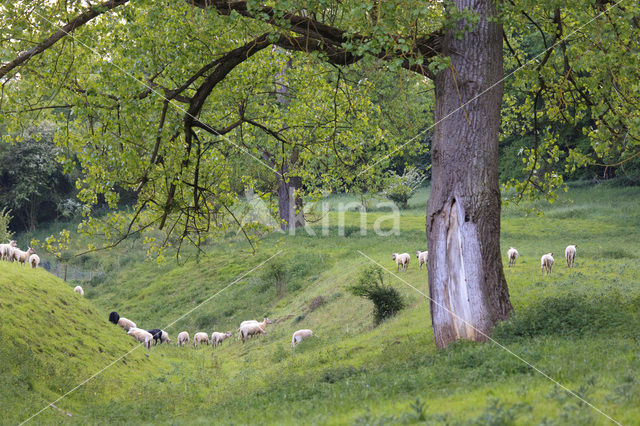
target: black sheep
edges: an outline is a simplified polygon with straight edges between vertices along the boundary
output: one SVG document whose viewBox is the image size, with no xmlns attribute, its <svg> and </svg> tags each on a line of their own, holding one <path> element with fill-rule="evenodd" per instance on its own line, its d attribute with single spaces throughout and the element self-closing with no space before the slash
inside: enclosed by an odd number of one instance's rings
<svg viewBox="0 0 640 426">
<path fill-rule="evenodd" d="M 162 330 L 160 329 L 153 329 L 151 330 L 146 330 L 153 336 L 154 340 L 154 344 L 155 346 L 158 342 L 159 339 L 161 344 L 162 342 Z"/>
<path fill-rule="evenodd" d="M 117 325 L 120 317 L 118 313 L 114 311 L 110 313 L 109 317 L 109 321 L 112 323 Z"/>
</svg>

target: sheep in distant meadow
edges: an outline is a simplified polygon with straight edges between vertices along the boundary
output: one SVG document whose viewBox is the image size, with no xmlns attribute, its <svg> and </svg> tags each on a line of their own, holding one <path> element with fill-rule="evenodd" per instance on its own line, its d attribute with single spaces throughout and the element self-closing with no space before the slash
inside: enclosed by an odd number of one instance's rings
<svg viewBox="0 0 640 426">
<path fill-rule="evenodd" d="M 211 341 L 213 342 L 214 348 L 217 348 L 219 344 L 220 346 L 224 340 L 232 336 L 234 334 L 231 332 L 224 332 L 226 333 L 218 332 L 213 332 L 211 336 Z"/>
<path fill-rule="evenodd" d="M 78 285 L 72 290 L 76 293 L 81 294 L 79 295 L 84 296 L 84 291 L 82 287 Z"/>
<path fill-rule="evenodd" d="M 423 263 L 427 269 L 428 267 L 428 251 L 417 251 L 416 254 L 417 259 L 418 258 L 420 270 L 422 267 Z"/>
<path fill-rule="evenodd" d="M 146 330 L 151 334 L 152 334 L 154 341 L 154 345 L 157 345 L 158 341 L 161 343 L 169 343 L 172 341 L 169 339 L 168 332 L 167 334 L 164 330 L 158 329 L 152 329 L 150 330 Z"/>
<path fill-rule="evenodd" d="M 241 339 L 244 344 L 246 340 L 250 337 L 254 335 L 261 334 L 266 334 L 265 328 L 261 326 L 259 322 L 258 324 L 249 324 L 242 326 L 239 330 Z"/>
<path fill-rule="evenodd" d="M 38 255 L 34 253 L 29 257 L 28 262 L 33 269 L 37 268 L 40 262 L 40 259 Z"/>
<path fill-rule="evenodd" d="M 13 259 L 13 252 L 16 247 L 17 249 L 17 242 L 14 240 L 12 240 L 8 243 L 0 244 L 0 259 L 5 260 L 12 261 Z"/>
<path fill-rule="evenodd" d="M 190 339 L 189 337 L 189 333 L 185 331 L 181 332 L 180 332 L 177 337 L 178 341 L 177 343 L 179 346 L 183 346 L 184 344 L 189 343 Z"/>
<path fill-rule="evenodd" d="M 118 313 L 114 311 L 112 311 L 109 315 L 109 321 L 114 324 L 117 325 L 120 317 Z"/>
<path fill-rule="evenodd" d="M 26 264 L 30 255 L 35 254 L 35 250 L 31 247 L 29 247 L 27 251 L 23 251 L 17 248 L 13 248 L 13 259 L 24 265 Z"/>
<path fill-rule="evenodd" d="M 567 263 L 567 267 L 570 268 L 574 266 L 577 245 L 570 245 L 566 247 L 565 252 L 565 256 Z"/>
<path fill-rule="evenodd" d="M 510 247 L 507 254 L 508 256 L 508 267 L 514 266 L 519 255 L 518 251 L 514 248 Z"/>
<path fill-rule="evenodd" d="M 199 332 L 194 334 L 194 348 L 198 349 L 197 348 L 199 343 L 205 343 L 209 346 L 209 338 L 207 333 L 201 332 Z"/>
<path fill-rule="evenodd" d="M 553 253 L 546 253 L 548 254 L 544 254 L 541 258 L 541 272 L 542 276 L 546 272 L 548 276 L 551 272 L 552 266 L 554 262 Z"/>
<path fill-rule="evenodd" d="M 138 341 L 144 344 L 147 349 L 150 349 L 151 342 L 153 339 L 153 335 L 147 331 L 139 328 L 132 327 L 128 330 L 127 334 L 131 335 L 133 337 Z"/>
<path fill-rule="evenodd" d="M 128 332 L 131 328 L 137 328 L 136 324 L 132 321 L 124 317 L 119 317 L 117 324 L 123 328 L 124 330 Z"/>
<path fill-rule="evenodd" d="M 303 339 L 307 338 L 312 337 L 313 334 L 311 330 L 307 329 L 302 329 L 293 333 L 292 340 L 292 348 L 294 348 L 296 344 L 300 343 Z"/>
<path fill-rule="evenodd" d="M 397 254 L 399 253 L 393 253 L 392 258 L 392 259 L 396 261 L 397 265 L 397 270 L 398 272 L 401 265 L 406 273 L 410 259 L 410 255 L 407 253 Z"/>
</svg>

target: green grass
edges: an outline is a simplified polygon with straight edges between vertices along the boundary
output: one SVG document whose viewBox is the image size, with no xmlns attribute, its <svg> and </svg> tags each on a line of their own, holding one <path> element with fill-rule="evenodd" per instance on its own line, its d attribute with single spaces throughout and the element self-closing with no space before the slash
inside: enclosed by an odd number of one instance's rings
<svg viewBox="0 0 640 426">
<path fill-rule="evenodd" d="M 435 424 L 609 424 L 607 418 L 569 394 L 494 343 L 461 342 L 438 352 L 434 346 L 427 299 L 389 274 L 384 279 L 402 293 L 409 307 L 374 329 L 371 304 L 346 292 L 369 262 L 357 249 L 395 271 L 391 252 L 425 250 L 424 191 L 419 206 L 412 200 L 400 219 L 400 235 L 377 236 L 370 230 L 389 213 L 375 210 L 366 216 L 368 234 L 360 235 L 360 215 L 356 212 L 330 212 L 328 234 L 323 236 L 320 224 L 313 225 L 317 236 L 272 234 L 263 239 L 255 256 L 241 239 L 208 244 L 207 255 L 183 265 L 144 262 L 134 245 L 103 254 L 90 262 L 102 266 L 107 274 L 84 284 L 86 299 L 75 298 L 69 286 L 40 271 L 0 264 L 3 279 L 7 270 L 19 291 L 2 290 L 2 367 L 17 373 L 0 375 L 8 384 L 0 383 L 0 407 L 11 423 L 27 417 L 30 407 L 34 412 L 134 346 L 133 340 L 105 320 L 111 309 L 147 328 L 165 328 L 174 339 L 178 332 L 235 330 L 242 319 L 269 317 L 275 321 L 266 334 L 242 344 L 233 336 L 218 349 L 163 345 L 152 348 L 148 359 L 140 349 L 56 404 L 74 415 L 71 419 L 49 408 L 38 422 L 122 423 L 341 424 L 421 423 Z M 533 203 L 545 213 L 544 217 L 528 216 L 518 206 L 509 206 L 503 211 L 502 244 L 506 265 L 506 249 L 513 245 L 521 253 L 516 266 L 505 268 L 515 315 L 496 329 L 493 336 L 500 343 L 623 424 L 636 424 L 640 417 L 640 339 L 640 267 L 636 259 L 640 249 L 640 188 L 574 187 L 554 204 Z M 77 328 L 71 328 L 46 314 L 59 293 L 68 302 L 63 313 L 99 335 L 103 352 Z M 427 276 L 413 257 L 409 270 L 400 276 L 427 294 Z M 272 261 L 284 266 L 286 294 L 280 294 L 269 270 Z M 550 277 L 540 275 L 540 256 L 551 250 L 557 259 Z M 291 332 L 310 327 L 316 336 L 290 349 Z M 578 244 L 575 269 L 568 270 L 562 261 L 566 244 Z M 45 323 L 57 344 L 42 345 L 43 355 L 33 349 L 43 340 L 37 331 Z M 241 276 L 281 250 L 273 260 L 238 281 Z M 340 217 L 344 218 L 345 237 L 337 236 Z M 7 319 L 6 292 L 13 306 Z M 47 294 L 40 294 L 40 281 L 47 283 Z M 17 388 L 24 397 L 12 397 L 11 388 Z M 331 200 L 335 204 L 350 200 L 343 196 Z M 76 341 L 75 356 L 65 355 Z M 311 303 L 321 295 L 326 303 Z M 174 325 L 168 325 L 195 307 Z"/>
</svg>

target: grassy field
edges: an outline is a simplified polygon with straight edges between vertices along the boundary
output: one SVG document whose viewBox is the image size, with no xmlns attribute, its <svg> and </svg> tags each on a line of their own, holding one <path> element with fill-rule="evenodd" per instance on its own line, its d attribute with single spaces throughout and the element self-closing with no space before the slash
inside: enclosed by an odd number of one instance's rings
<svg viewBox="0 0 640 426">
<path fill-rule="evenodd" d="M 313 226 L 315 237 L 303 232 L 295 236 L 274 233 L 264 238 L 254 256 L 244 241 L 232 239 L 206 246 L 207 254 L 184 264 L 144 262 L 134 243 L 87 260 L 87 267 L 100 267 L 106 273 L 84 283 L 85 300 L 70 292 L 74 283 L 64 283 L 41 270 L 36 271 L 0 263 L 3 290 L 0 300 L 0 409 L 7 424 L 23 420 L 136 346 L 131 338 L 105 320 L 112 309 L 145 328 L 165 328 L 174 339 L 179 331 L 234 331 L 241 320 L 271 318 L 268 334 L 242 344 L 233 337 L 220 348 L 166 345 L 137 350 L 56 404 L 72 418 L 51 407 L 33 421 L 88 423 L 363 424 L 608 424 L 612 421 L 505 350 L 509 349 L 622 424 L 640 424 L 640 301 L 640 188 L 595 187 L 572 188 L 555 203 L 528 205 L 544 211 L 544 216 L 527 216 L 516 205 L 504 208 L 502 230 L 503 264 L 510 245 L 521 252 L 515 268 L 505 268 L 515 315 L 493 332 L 497 343 L 458 343 L 438 352 L 434 346 L 427 299 L 404 282 L 427 294 L 427 272 L 418 270 L 415 256 L 401 281 L 387 272 L 384 281 L 400 290 L 408 306 L 395 317 L 374 328 L 371 303 L 349 294 L 345 287 L 355 283 L 363 269 L 372 264 L 358 250 L 395 272 L 391 252 L 425 250 L 424 216 L 427 191 L 421 192 L 399 218 L 399 235 L 375 235 L 376 221 L 387 233 L 393 224 L 388 211 L 373 209 L 366 215 L 367 235 L 360 234 L 361 216 L 357 211 L 339 212 L 338 206 L 354 200 L 343 196 L 328 199 L 332 208 L 325 236 L 319 223 Z M 540 255 L 553 251 L 556 261 L 551 277 L 540 276 Z M 310 327 L 316 336 L 291 350 L 291 332 Z M 578 244 L 575 269 L 568 270 L 562 260 L 565 245 Z M 337 224 L 344 219 L 343 237 Z"/>
</svg>

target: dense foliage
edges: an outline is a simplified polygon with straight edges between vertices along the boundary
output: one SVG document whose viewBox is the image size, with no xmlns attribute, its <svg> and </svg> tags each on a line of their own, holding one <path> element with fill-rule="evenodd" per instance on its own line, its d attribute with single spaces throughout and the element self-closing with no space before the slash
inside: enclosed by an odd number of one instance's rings
<svg viewBox="0 0 640 426">
<path fill-rule="evenodd" d="M 376 325 L 385 320 L 395 315 L 405 307 L 405 303 L 399 291 L 393 287 L 384 284 L 383 273 L 382 268 L 375 266 L 371 266 L 361 271 L 358 283 L 347 288 L 353 295 L 363 297 L 370 300 L 374 305 L 374 320 Z"/>
</svg>

